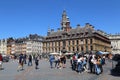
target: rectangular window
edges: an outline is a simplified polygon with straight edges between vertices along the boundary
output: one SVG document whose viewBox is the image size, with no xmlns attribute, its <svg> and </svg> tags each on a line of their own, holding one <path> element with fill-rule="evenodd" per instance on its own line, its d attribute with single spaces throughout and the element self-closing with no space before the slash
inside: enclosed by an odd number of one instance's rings
<svg viewBox="0 0 120 80">
<path fill-rule="evenodd" d="M 59 50 L 60 52 L 60 48 L 59 46 Z"/>
<path fill-rule="evenodd" d="M 74 45 L 74 39 L 72 42 L 72 45 Z"/>
<path fill-rule="evenodd" d="M 70 39 L 69 41 L 69 46 L 70 44 Z"/>
<path fill-rule="evenodd" d="M 77 46 L 77 51 L 79 51 L 79 46 Z"/>
<path fill-rule="evenodd" d="M 84 49 L 82 45 L 81 47 L 81 51 L 85 50 Z"/>
<path fill-rule="evenodd" d="M 75 51 L 75 48 L 73 46 L 73 51 Z"/>
<path fill-rule="evenodd" d="M 79 40 L 77 40 L 77 45 L 79 45 Z"/>
<path fill-rule="evenodd" d="M 91 38 L 90 40 L 90 44 L 94 43 L 93 42 Z"/>
<path fill-rule="evenodd" d="M 88 44 L 87 38 L 86 40 L 85 38 L 86 44 Z"/>
<path fill-rule="evenodd" d="M 93 46 L 91 46 L 91 52 L 93 50 Z"/>
</svg>

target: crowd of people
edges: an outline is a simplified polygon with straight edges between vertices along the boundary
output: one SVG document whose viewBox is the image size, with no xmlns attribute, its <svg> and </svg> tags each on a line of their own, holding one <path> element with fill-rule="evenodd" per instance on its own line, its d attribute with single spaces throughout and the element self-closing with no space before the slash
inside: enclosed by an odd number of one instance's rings
<svg viewBox="0 0 120 80">
<path fill-rule="evenodd" d="M 83 54 L 85 55 L 77 54 L 76 56 L 76 54 L 72 56 L 71 55 L 71 60 L 70 60 L 72 68 L 72 70 L 74 70 L 78 72 L 79 73 L 83 72 L 84 71 L 91 73 L 97 74 L 98 75 L 102 73 L 103 71 L 103 67 L 102 67 L 105 63 L 105 56 L 96 55 L 91 53 L 89 54 Z"/>
<path fill-rule="evenodd" d="M 90 53 L 88 54 L 77 54 L 71 55 L 70 59 L 71 69 L 79 73 L 83 72 L 83 71 L 96 74 L 98 75 L 102 73 L 103 71 L 103 67 L 102 67 L 105 63 L 105 56 L 98 55 Z M 67 59 L 66 55 L 62 54 L 64 55 L 50 55 L 49 60 L 51 69 L 52 68 L 54 68 L 52 67 L 59 69 L 67 67 L 66 66 L 66 59 Z"/>
<path fill-rule="evenodd" d="M 17 71 L 23 70 L 24 66 L 24 64 L 27 64 L 28 66 L 32 66 L 33 64 L 33 59 L 35 64 L 35 69 L 38 69 L 39 61 L 39 55 L 35 55 L 34 57 L 30 54 L 27 56 L 26 54 L 22 54 L 22 52 L 18 57 L 18 66 Z M 26 60 L 28 59 L 28 64 L 27 61 Z"/>
<path fill-rule="evenodd" d="M 71 67 L 72 70 L 78 72 L 79 74 L 83 72 L 93 73 L 98 75 L 102 73 L 103 71 L 103 66 L 105 63 L 105 56 L 98 55 L 90 53 L 88 54 L 78 54 L 76 53 L 72 55 L 71 54 L 69 58 Z M 30 54 L 28 55 L 24 54 L 20 53 L 22 54 L 19 54 L 18 59 L 17 57 L 18 63 L 17 71 L 20 71 L 24 69 L 24 64 L 29 65 L 27 66 L 32 66 L 34 62 L 35 66 L 35 69 L 38 69 L 40 56 L 38 55 L 34 55 L 34 56 Z M 56 69 L 67 68 L 65 67 L 69 65 L 66 65 L 66 61 L 67 59 L 66 55 L 62 54 L 63 55 L 58 55 L 58 54 L 56 55 L 50 55 L 49 58 L 50 68 L 58 68 Z M 2 67 L 2 56 L 0 53 L 0 70 Z"/>
<path fill-rule="evenodd" d="M 57 68 L 62 69 L 60 68 L 65 68 L 66 66 L 66 56 L 64 55 L 50 55 L 49 60 L 51 69 L 52 68 L 53 68 L 53 63 L 55 63 L 55 66 L 54 67 Z"/>
</svg>

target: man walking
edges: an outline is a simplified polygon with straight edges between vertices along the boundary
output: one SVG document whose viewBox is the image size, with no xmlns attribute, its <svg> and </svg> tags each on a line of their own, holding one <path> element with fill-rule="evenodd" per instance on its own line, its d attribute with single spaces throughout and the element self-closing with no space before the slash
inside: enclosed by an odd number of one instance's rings
<svg viewBox="0 0 120 80">
<path fill-rule="evenodd" d="M 19 64 L 17 70 L 17 71 L 22 70 L 23 70 L 24 58 L 23 60 L 23 56 L 22 52 L 19 56 Z"/>
<path fill-rule="evenodd" d="M 32 56 L 31 53 L 28 57 L 28 66 L 32 66 Z"/>
<path fill-rule="evenodd" d="M 35 57 L 35 69 L 40 69 L 38 68 L 39 62 L 39 56 L 37 54 Z"/>
</svg>

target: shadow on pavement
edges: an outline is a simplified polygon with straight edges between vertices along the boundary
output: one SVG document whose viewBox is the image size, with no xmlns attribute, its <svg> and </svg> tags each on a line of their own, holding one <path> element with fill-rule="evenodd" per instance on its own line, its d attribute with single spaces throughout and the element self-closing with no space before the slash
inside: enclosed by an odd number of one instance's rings
<svg viewBox="0 0 120 80">
<path fill-rule="evenodd" d="M 116 66 L 114 66 L 116 67 L 111 70 L 111 75 L 116 76 L 120 76 L 120 54 L 116 54 L 113 58 L 113 60 L 117 62 Z"/>
<path fill-rule="evenodd" d="M 111 75 L 114 76 L 119 76 L 120 78 L 120 71 L 115 70 L 117 69 L 112 69 L 111 71 Z"/>
<path fill-rule="evenodd" d="M 4 70 L 4 68 L 1 68 L 0 70 Z"/>
</svg>

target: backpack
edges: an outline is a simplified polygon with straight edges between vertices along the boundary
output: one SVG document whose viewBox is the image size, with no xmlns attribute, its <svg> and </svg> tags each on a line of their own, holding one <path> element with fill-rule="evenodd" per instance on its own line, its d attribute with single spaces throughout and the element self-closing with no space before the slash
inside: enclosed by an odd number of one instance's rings
<svg viewBox="0 0 120 80">
<path fill-rule="evenodd" d="M 103 65 L 105 64 L 105 60 L 102 58 L 101 57 L 100 64 Z"/>
</svg>

